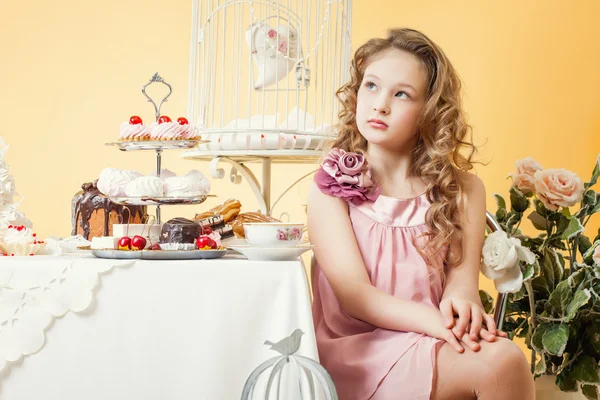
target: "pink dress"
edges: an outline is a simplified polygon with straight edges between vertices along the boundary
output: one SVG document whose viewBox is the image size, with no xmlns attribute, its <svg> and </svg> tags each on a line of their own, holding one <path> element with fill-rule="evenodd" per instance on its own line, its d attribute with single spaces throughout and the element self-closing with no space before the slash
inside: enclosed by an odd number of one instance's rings
<svg viewBox="0 0 600 400">
<path fill-rule="evenodd" d="M 437 348 L 444 342 L 423 334 L 382 329 L 348 315 L 341 307 L 324 275 L 318 266 L 318 261 L 313 273 L 313 315 L 320 361 L 332 376 L 340 399 L 345 400 L 363 400 L 430 399 Z M 349 214 L 366 269 L 373 285 L 394 296 L 439 308 L 443 288 L 439 274 L 435 268 L 445 258 L 447 246 L 436 260 L 428 263 L 417 251 L 411 240 L 429 229 L 425 223 L 425 215 L 430 203 L 424 194 L 413 198 L 401 199 L 380 195 L 375 202 L 367 201 L 359 206 L 349 205 Z M 423 243 L 422 238 L 416 243 Z"/>
</svg>

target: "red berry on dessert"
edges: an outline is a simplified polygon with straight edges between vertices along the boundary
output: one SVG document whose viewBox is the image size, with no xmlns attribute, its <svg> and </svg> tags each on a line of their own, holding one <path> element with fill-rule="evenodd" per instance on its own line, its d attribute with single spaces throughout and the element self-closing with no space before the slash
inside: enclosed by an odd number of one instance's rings
<svg viewBox="0 0 600 400">
<path fill-rule="evenodd" d="M 150 248 L 152 250 L 161 250 L 161 248 L 159 244 L 158 243 L 154 243 Z"/>
<path fill-rule="evenodd" d="M 204 235 L 210 235 L 213 231 L 211 227 L 207 226 L 202 226 L 202 231 Z"/>
<path fill-rule="evenodd" d="M 168 122 L 172 122 L 170 118 L 171 117 L 166 116 L 162 116 L 158 119 L 158 123 L 160 124 Z"/>
<path fill-rule="evenodd" d="M 129 121 L 129 124 L 134 125 L 141 124 L 143 123 L 142 119 L 138 116 L 132 116 Z"/>
<path fill-rule="evenodd" d="M 200 249 L 208 249 L 206 248 L 212 249 L 216 249 L 217 245 L 215 241 L 209 237 L 205 235 L 202 235 L 197 239 L 196 244 L 199 250 Z"/>
<path fill-rule="evenodd" d="M 118 244 L 118 249 L 121 250 L 131 250 L 131 239 L 128 237 L 123 237 L 119 239 Z"/>
<path fill-rule="evenodd" d="M 177 121 L 179 124 L 180 125 L 188 125 L 189 123 L 189 122 L 185 117 L 181 117 L 177 119 Z"/>
<path fill-rule="evenodd" d="M 147 244 L 147 240 L 143 237 L 139 235 L 135 235 L 131 240 L 131 249 L 134 250 L 143 250 Z"/>
</svg>

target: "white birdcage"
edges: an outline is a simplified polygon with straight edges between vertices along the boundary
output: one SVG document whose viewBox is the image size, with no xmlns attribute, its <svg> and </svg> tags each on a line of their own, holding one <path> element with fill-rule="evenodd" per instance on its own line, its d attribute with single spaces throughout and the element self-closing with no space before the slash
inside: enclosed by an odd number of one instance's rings
<svg viewBox="0 0 600 400">
<path fill-rule="evenodd" d="M 347 81 L 349 69 L 351 20 L 351 0 L 238 0 L 194 0 L 190 76 L 189 115 L 201 129 L 203 138 L 212 141 L 199 147 L 208 150 L 314 150 L 322 147 L 337 116 L 339 107 L 334 92 Z"/>
<path fill-rule="evenodd" d="M 193 0 L 193 8 L 188 109 L 188 116 L 199 126 L 202 138 L 208 141 L 183 154 L 184 159 L 212 160 L 210 170 L 213 178 L 223 178 L 228 175 L 216 165 L 222 160 L 232 166 L 229 176 L 232 182 L 239 183 L 244 179 L 252 188 L 259 202 L 259 209 L 266 214 L 271 214 L 270 184 L 272 163 L 313 163 L 321 157 L 323 148 L 334 133 L 332 128 L 337 118 L 340 105 L 335 96 L 336 90 L 348 80 L 351 50 L 351 0 Z M 262 186 L 245 164 L 251 162 L 262 162 Z"/>
</svg>

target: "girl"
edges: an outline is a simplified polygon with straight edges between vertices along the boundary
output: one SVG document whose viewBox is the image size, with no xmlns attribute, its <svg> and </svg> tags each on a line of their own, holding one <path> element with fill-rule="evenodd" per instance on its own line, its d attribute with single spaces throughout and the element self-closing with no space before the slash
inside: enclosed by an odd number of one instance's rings
<svg viewBox="0 0 600 400">
<path fill-rule="evenodd" d="M 495 327 L 493 318 L 484 312 L 478 294 L 479 269 L 485 232 L 486 194 L 482 180 L 468 171 L 473 168 L 471 160 L 476 148 L 467 137 L 470 130 L 461 107 L 459 78 L 443 51 L 422 33 L 407 28 L 390 31 L 387 38 L 370 40 L 356 51 L 351 67 L 351 80 L 336 93 L 343 104 L 338 135 L 315 178 L 308 199 L 308 228 L 317 263 L 313 271 L 313 314 L 321 363 L 330 372 L 341 400 L 452 399 L 534 399 L 534 386 L 526 358 L 520 349 Z M 464 146 L 471 150 L 467 158 L 460 151 Z"/>
</svg>

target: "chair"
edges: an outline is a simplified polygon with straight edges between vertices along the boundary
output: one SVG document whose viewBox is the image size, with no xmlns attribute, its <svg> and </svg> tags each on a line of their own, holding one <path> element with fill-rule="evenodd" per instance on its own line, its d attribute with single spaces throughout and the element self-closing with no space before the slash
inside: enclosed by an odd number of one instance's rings
<svg viewBox="0 0 600 400">
<path fill-rule="evenodd" d="M 494 312 L 494 320 L 498 329 L 502 329 L 506 308 L 508 298 L 507 294 L 499 293 L 496 299 L 496 306 Z M 497 222 L 495 218 L 490 212 L 486 212 L 486 224 L 489 231 L 492 232 L 502 229 L 498 222 Z M 311 281 L 311 283 L 314 282 L 315 260 L 314 253 L 312 253 L 309 274 Z"/>
</svg>

